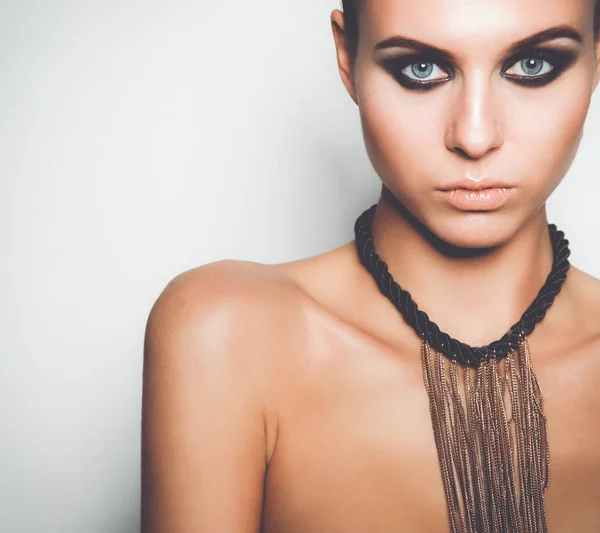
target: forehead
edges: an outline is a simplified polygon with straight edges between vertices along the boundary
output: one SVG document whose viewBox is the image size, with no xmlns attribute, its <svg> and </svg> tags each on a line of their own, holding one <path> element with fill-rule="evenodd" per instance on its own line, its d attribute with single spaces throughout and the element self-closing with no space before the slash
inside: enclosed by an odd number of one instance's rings
<svg viewBox="0 0 600 533">
<path fill-rule="evenodd" d="M 460 55 L 464 51 L 467 55 L 473 51 L 505 46 L 515 41 L 553 26 L 570 25 L 585 36 L 591 40 L 592 20 L 595 0 L 369 0 L 362 0 L 361 5 L 360 36 L 374 46 L 377 42 L 397 34 L 451 50 Z"/>
</svg>

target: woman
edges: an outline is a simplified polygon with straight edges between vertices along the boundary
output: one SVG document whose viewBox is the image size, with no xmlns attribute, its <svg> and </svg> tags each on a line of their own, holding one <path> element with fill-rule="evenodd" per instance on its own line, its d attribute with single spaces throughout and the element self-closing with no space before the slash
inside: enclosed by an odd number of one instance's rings
<svg viewBox="0 0 600 533">
<path fill-rule="evenodd" d="M 600 526 L 600 282 L 566 263 L 565 253 L 550 296 L 528 330 L 511 330 L 556 272 L 557 254 L 567 246 L 548 225 L 544 203 L 563 178 L 577 151 L 592 94 L 600 77 L 597 4 L 591 0 L 421 0 L 349 0 L 331 16 L 340 74 L 347 90 L 359 108 L 367 152 L 383 184 L 378 206 L 357 221 L 357 240 L 321 255 L 277 266 L 225 260 L 184 273 L 170 283 L 153 308 L 147 326 L 144 373 L 142 530 L 146 533 L 210 532 L 523 531 L 559 531 L 598 532 Z M 507 403 L 491 389 L 477 417 L 483 437 L 462 447 L 458 401 L 450 423 L 439 414 L 456 399 L 435 395 L 442 374 L 428 382 L 428 364 L 444 350 L 411 323 L 381 285 L 393 283 L 359 254 L 372 245 L 392 275 L 449 338 L 471 347 L 487 346 L 481 367 L 500 360 L 503 376 L 516 375 L 515 383 L 525 383 Z M 502 354 L 492 342 L 507 332 L 518 336 L 518 351 Z M 535 430 L 519 434 L 519 412 Z M 507 368 L 512 353 L 521 366 Z M 499 419 L 506 415 L 508 432 L 504 434 Z M 505 444 L 511 437 L 514 454 Z"/>
</svg>

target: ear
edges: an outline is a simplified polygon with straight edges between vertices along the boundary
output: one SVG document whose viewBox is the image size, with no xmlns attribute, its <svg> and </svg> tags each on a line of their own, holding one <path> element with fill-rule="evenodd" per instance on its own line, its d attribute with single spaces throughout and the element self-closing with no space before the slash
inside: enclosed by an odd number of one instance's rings
<svg viewBox="0 0 600 533">
<path fill-rule="evenodd" d="M 341 78 L 349 94 L 355 103 L 357 103 L 356 90 L 354 80 L 354 69 L 353 60 L 350 55 L 346 41 L 344 28 L 345 28 L 343 13 L 339 10 L 334 10 L 331 14 L 331 23 L 336 49 L 338 68 Z"/>
</svg>

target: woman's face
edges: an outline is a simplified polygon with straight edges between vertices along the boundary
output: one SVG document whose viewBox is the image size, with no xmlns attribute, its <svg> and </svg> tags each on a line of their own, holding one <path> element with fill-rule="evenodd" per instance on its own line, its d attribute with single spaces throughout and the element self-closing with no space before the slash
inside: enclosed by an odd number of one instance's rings
<svg viewBox="0 0 600 533">
<path fill-rule="evenodd" d="M 504 243 L 538 212 L 568 170 L 578 147 L 591 98 L 599 73 L 593 39 L 593 0 L 585 0 L 361 0 L 358 51 L 349 89 L 359 108 L 368 155 L 384 184 L 423 225 L 449 244 L 465 247 L 486 247 Z M 450 189 L 490 187 L 480 192 Z"/>
</svg>

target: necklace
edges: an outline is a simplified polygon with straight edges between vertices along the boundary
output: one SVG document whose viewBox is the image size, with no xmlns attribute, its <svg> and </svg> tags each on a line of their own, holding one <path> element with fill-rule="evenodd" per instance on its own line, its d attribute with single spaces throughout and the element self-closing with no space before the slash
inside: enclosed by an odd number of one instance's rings
<svg viewBox="0 0 600 533">
<path fill-rule="evenodd" d="M 434 436 L 446 498 L 452 533 L 547 533 L 544 496 L 550 482 L 550 459 L 542 395 L 531 360 L 527 336 L 543 318 L 564 283 L 569 266 L 570 249 L 563 233 L 552 224 L 548 225 L 553 251 L 553 267 L 535 299 L 521 317 L 503 337 L 483 347 L 472 347 L 445 334 L 416 304 L 411 297 L 392 277 L 386 264 L 375 251 L 371 227 L 377 203 L 359 216 L 355 224 L 356 247 L 361 261 L 376 281 L 381 292 L 394 304 L 405 320 L 422 339 L 421 354 L 425 387 L 428 396 Z M 463 374 L 463 387 L 459 382 L 459 366 Z"/>
</svg>

